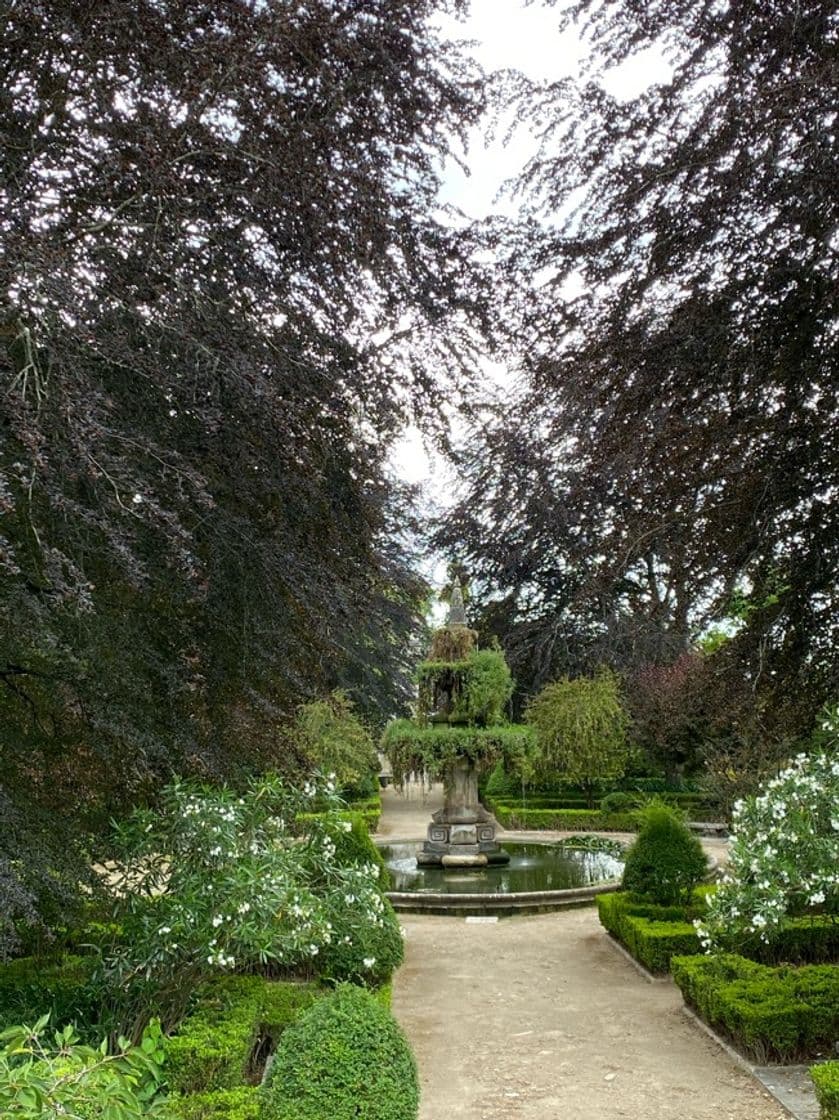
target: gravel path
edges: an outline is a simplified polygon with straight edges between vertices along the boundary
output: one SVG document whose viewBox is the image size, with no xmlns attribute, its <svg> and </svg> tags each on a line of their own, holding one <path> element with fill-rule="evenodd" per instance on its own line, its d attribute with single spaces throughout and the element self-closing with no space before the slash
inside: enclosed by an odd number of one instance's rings
<svg viewBox="0 0 839 1120">
<path fill-rule="evenodd" d="M 610 945 L 592 908 L 472 924 L 458 918 L 402 915 L 406 936 L 406 961 L 394 979 L 393 1008 L 417 1056 L 422 1085 L 420 1120 L 784 1120 L 786 1112 L 682 1014 L 680 993 L 672 984 L 650 984 Z M 387 789 L 379 836 L 406 839 L 423 837 L 429 814 L 440 802 L 438 789 L 425 796 L 416 787 L 406 797 Z"/>
</svg>

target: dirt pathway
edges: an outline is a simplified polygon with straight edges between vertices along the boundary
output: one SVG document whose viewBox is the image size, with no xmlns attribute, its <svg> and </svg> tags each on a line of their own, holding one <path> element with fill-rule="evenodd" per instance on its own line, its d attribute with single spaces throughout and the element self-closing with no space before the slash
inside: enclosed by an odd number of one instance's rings
<svg viewBox="0 0 839 1120">
<path fill-rule="evenodd" d="M 475 924 L 456 918 L 405 915 L 406 961 L 394 979 L 393 1008 L 417 1055 L 422 1085 L 421 1120 L 783 1120 L 787 1114 L 681 1013 L 681 996 L 672 984 L 649 984 L 609 945 L 592 907 L 579 910 Z M 388 790 L 380 834 L 400 838 L 421 837 L 430 811 L 438 803 L 436 790 L 424 801 L 416 789 L 405 799 Z"/>
</svg>

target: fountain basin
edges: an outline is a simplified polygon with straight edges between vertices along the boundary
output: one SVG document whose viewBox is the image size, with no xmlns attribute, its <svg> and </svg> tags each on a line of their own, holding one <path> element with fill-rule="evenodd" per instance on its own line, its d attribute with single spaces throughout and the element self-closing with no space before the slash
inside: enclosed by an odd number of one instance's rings
<svg viewBox="0 0 839 1120">
<path fill-rule="evenodd" d="M 508 916 L 513 914 L 534 913 L 589 904 L 597 894 L 619 889 L 623 865 L 616 842 L 609 842 L 598 851 L 589 838 L 585 847 L 577 847 L 573 843 L 553 841 L 504 842 L 504 848 L 511 856 L 508 864 L 464 869 L 458 874 L 455 868 L 426 867 L 417 864 L 416 855 L 419 845 L 414 841 L 394 841 L 380 846 L 393 882 L 393 890 L 387 894 L 396 911 L 417 913 Z"/>
</svg>

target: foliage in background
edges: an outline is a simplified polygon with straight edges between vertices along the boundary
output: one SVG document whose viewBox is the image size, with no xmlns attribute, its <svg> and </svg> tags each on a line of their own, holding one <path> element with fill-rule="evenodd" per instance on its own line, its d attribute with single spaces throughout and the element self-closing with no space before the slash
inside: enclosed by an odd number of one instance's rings
<svg viewBox="0 0 839 1120">
<path fill-rule="evenodd" d="M 377 777 L 379 766 L 371 735 L 356 714 L 354 704 L 344 692 L 337 690 L 325 699 L 311 702 L 298 708 L 293 730 L 294 742 L 311 771 L 334 775 L 338 790 L 350 792 L 375 793 L 378 788 Z"/>
<path fill-rule="evenodd" d="M 367 1120 L 417 1120 L 419 1089 L 416 1066 L 407 1042 L 393 1017 L 371 995 L 350 985 L 340 987 L 334 995 L 319 1001 L 282 1035 L 263 1092 L 262 1120 L 354 1120 L 361 1115 Z"/>
<path fill-rule="evenodd" d="M 593 807 L 594 792 L 598 785 L 619 778 L 624 772 L 628 755 L 627 733 L 628 721 L 615 675 L 602 667 L 594 678 L 563 679 L 547 685 L 527 706 L 526 717 L 536 736 L 538 747 L 538 769 L 543 773 L 552 773 L 566 781 L 579 784 L 586 792 L 589 808 Z"/>
<path fill-rule="evenodd" d="M 708 862 L 699 840 L 691 832 L 673 808 L 659 802 L 650 805 L 639 812 L 642 824 L 637 837 L 626 857 L 622 884 L 625 890 L 645 897 L 662 906 L 689 902 L 694 889 L 707 871 Z"/>
<path fill-rule="evenodd" d="M 340 686 L 365 703 L 365 716 L 383 721 L 411 695 L 409 635 L 418 627 L 427 590 L 415 570 L 413 497 L 387 468 L 391 443 L 410 415 L 434 437 L 453 384 L 466 387 L 484 314 L 470 237 L 439 218 L 439 168 L 482 111 L 482 77 L 434 27 L 434 15 L 461 7 L 458 0 L 378 0 L 337 10 L 332 0 L 88 5 L 6 4 L 0 59 L 0 124 L 7 156 L 0 191 L 0 721 L 3 732 L 0 857 L 0 952 L 15 951 L 19 923 L 55 926 L 79 890 L 90 844 L 126 806 L 149 798 L 175 773 L 233 781 L 263 765 L 284 766 L 287 748 L 275 731 L 303 701 Z"/>
<path fill-rule="evenodd" d="M 31 1027 L 23 1026 L 9 1028 L 0 1034 L 0 1114 L 9 1120 L 36 1120 L 56 1116 L 72 1120 L 138 1120 L 157 1117 L 164 1120 L 169 1116 L 163 1097 L 159 1095 L 165 1051 L 159 1023 L 150 1024 L 137 1047 L 122 1039 L 118 1051 L 110 1052 L 106 1042 L 96 1048 L 81 1044 L 73 1027 L 67 1026 L 48 1034 L 46 1015 Z"/>
<path fill-rule="evenodd" d="M 342 938 L 373 936 L 366 927 L 381 927 L 387 918 L 377 862 L 342 865 L 337 856 L 337 835 L 351 830 L 351 822 L 340 819 L 339 802 L 327 785 L 318 789 L 313 782 L 299 792 L 273 777 L 252 782 L 244 793 L 177 783 L 163 789 L 159 810 L 138 810 L 119 827 L 120 873 L 114 875 L 113 917 L 122 933 L 118 940 L 103 952 L 101 978 L 112 1024 L 137 1036 L 153 1008 L 166 1028 L 180 1020 L 199 981 L 218 970 L 308 967 L 317 971 L 319 954 L 339 935 L 332 920 L 346 908 L 354 920 L 339 931 Z M 297 823 L 298 814 L 325 800 L 332 806 Z"/>
<path fill-rule="evenodd" d="M 830 914 L 839 922 L 839 725 L 839 710 L 834 709 L 825 716 L 824 727 L 830 738 L 829 747 L 809 755 L 800 753 L 756 794 L 736 805 L 727 868 L 699 931 L 706 945 L 730 947 L 758 939 L 770 942 L 786 916 L 808 910 Z"/>
</svg>

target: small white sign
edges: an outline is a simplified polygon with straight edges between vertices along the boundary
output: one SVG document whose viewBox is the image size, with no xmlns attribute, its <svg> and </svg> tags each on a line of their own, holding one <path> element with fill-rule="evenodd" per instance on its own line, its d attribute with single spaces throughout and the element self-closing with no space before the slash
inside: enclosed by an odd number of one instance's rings
<svg viewBox="0 0 839 1120">
<path fill-rule="evenodd" d="M 464 921 L 468 924 L 489 924 L 498 922 L 498 916 L 467 916 Z"/>
</svg>

